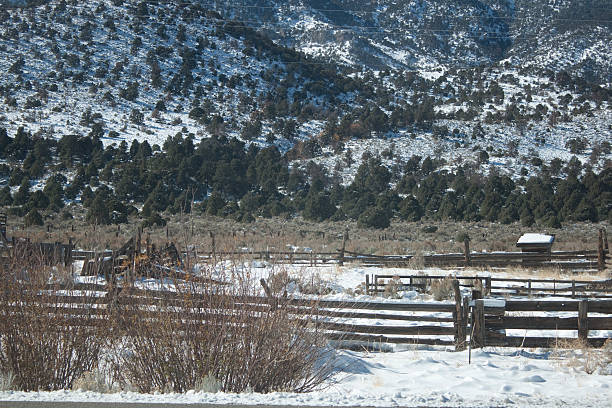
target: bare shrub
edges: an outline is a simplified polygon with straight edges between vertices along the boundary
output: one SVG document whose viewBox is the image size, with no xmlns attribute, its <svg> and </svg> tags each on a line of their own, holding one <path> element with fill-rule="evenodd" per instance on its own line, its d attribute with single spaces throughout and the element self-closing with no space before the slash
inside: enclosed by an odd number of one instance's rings
<svg viewBox="0 0 612 408">
<path fill-rule="evenodd" d="M 431 282 L 431 286 L 430 290 L 435 300 L 439 301 L 454 298 L 453 278 L 449 276 L 442 279 L 436 279 Z"/>
<path fill-rule="evenodd" d="M 399 293 L 403 286 L 399 276 L 394 276 L 384 285 L 384 291 L 383 296 L 387 298 L 397 299 L 401 298 Z"/>
<path fill-rule="evenodd" d="M 117 382 L 123 387 L 132 386 L 140 392 L 183 392 L 193 389 L 210 389 L 228 392 L 241 392 L 248 389 L 258 392 L 284 391 L 305 392 L 321 386 L 335 371 L 333 352 L 327 348 L 321 333 L 310 329 L 310 318 L 296 319 L 278 302 L 267 308 L 249 303 L 255 288 L 246 280 L 239 288 L 193 287 L 183 288 L 179 294 L 160 296 L 151 290 L 141 302 L 155 305 L 155 309 L 139 310 L 129 307 L 119 310 L 117 324 L 125 329 L 121 346 L 122 352 L 116 355 L 112 363 Z"/>
<path fill-rule="evenodd" d="M 66 307 L 70 306 L 64 296 L 63 287 L 48 285 L 49 271 L 32 249 L 25 246 L 16 246 L 8 261 L 0 270 L 0 371 L 13 373 L 14 388 L 27 391 L 34 390 L 55 390 L 71 388 L 75 380 L 96 366 L 100 351 L 105 342 L 105 319 L 97 314 L 93 306 L 96 302 L 95 296 L 85 293 L 80 296 L 78 315 L 66 317 Z"/>
</svg>

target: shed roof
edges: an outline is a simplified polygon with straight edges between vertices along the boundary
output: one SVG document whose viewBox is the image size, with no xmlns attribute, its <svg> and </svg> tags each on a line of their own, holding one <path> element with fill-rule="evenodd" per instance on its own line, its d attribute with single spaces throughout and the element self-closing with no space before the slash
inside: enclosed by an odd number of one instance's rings
<svg viewBox="0 0 612 408">
<path fill-rule="evenodd" d="M 550 245 L 554 242 L 555 236 L 551 235 L 535 233 L 526 233 L 521 236 L 517 242 L 517 245 Z"/>
</svg>

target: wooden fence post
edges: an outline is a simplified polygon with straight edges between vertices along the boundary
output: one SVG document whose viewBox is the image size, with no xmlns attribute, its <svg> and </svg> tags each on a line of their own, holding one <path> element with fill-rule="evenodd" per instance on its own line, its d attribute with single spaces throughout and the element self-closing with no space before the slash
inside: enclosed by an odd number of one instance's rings
<svg viewBox="0 0 612 408">
<path fill-rule="evenodd" d="M 464 315 L 462 307 L 462 301 L 459 284 L 459 281 L 456 279 L 452 281 L 455 300 L 454 324 L 455 326 L 455 351 L 460 351 L 465 350 L 466 346 L 466 332 L 465 330 L 466 326 L 464 320 Z"/>
<path fill-rule="evenodd" d="M 365 294 L 368 295 L 369 295 L 370 292 L 369 287 L 370 286 L 369 279 L 369 274 L 366 274 L 365 279 Z"/>
<path fill-rule="evenodd" d="M 584 299 L 579 302 L 578 307 L 579 305 L 578 312 L 578 339 L 586 342 L 588 337 L 588 300 Z"/>
<path fill-rule="evenodd" d="M 490 276 L 485 278 L 485 294 L 490 297 L 492 288 L 491 289 L 492 284 L 491 282 L 491 278 Z"/>
<path fill-rule="evenodd" d="M 141 252 L 141 236 L 142 232 L 141 227 L 138 227 L 137 236 L 137 244 L 136 251 L 139 256 Z"/>
<path fill-rule="evenodd" d="M 605 270 L 605 257 L 604 246 L 603 229 L 599 229 L 598 246 L 598 269 L 601 271 Z"/>
<path fill-rule="evenodd" d="M 574 298 L 575 298 L 575 293 L 576 289 L 575 280 L 572 280 L 572 284 L 571 289 L 572 287 L 572 293 L 571 297 Z"/>
<path fill-rule="evenodd" d="M 346 229 L 343 235 L 343 238 L 341 251 L 340 256 L 339 265 L 342 266 L 344 265 L 344 260 L 345 252 L 346 242 L 348 238 L 348 229 Z"/>
<path fill-rule="evenodd" d="M 473 315 L 472 320 L 472 332 L 471 343 L 474 348 L 484 347 L 486 345 L 485 332 L 484 304 L 484 300 L 479 299 L 474 301 L 474 306 L 472 314 Z"/>
<path fill-rule="evenodd" d="M 216 247 L 215 234 L 211 231 L 209 231 L 209 233 L 211 240 L 211 248 L 213 257 L 215 260 L 216 262 Z"/>
<path fill-rule="evenodd" d="M 531 298 L 532 290 L 532 282 L 530 278 L 528 281 L 528 297 Z"/>
<path fill-rule="evenodd" d="M 466 266 L 470 266 L 471 264 L 471 257 L 470 252 L 469 239 L 466 237 L 464 240 L 464 250 L 465 264 Z"/>
</svg>

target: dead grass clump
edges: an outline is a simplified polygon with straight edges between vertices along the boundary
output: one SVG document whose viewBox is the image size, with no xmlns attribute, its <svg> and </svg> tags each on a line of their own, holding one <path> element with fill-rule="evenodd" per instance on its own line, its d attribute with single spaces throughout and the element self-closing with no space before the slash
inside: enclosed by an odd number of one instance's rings
<svg viewBox="0 0 612 408">
<path fill-rule="evenodd" d="M 14 390 L 15 386 L 15 379 L 14 375 L 10 372 L 0 372 L 0 391 L 9 391 Z"/>
<path fill-rule="evenodd" d="M 288 273 L 285 269 L 276 272 L 269 275 L 268 284 L 273 294 L 274 293 L 282 293 L 286 288 L 290 280 Z"/>
<path fill-rule="evenodd" d="M 442 279 L 436 279 L 432 281 L 430 289 L 431 293 L 436 301 L 446 300 L 454 298 L 453 278 L 449 276 Z"/>
<path fill-rule="evenodd" d="M 107 375 L 97 368 L 95 368 L 91 371 L 86 371 L 78 378 L 74 382 L 72 386 L 72 390 L 88 391 L 100 393 L 107 393 L 114 392 L 116 389 L 109 379 Z"/>
<path fill-rule="evenodd" d="M 553 351 L 553 358 L 556 358 L 560 367 L 565 367 L 584 372 L 588 374 L 595 374 L 612 375 L 612 370 L 612 340 L 608 339 L 605 343 L 602 348 L 594 348 L 588 345 L 586 341 L 579 339 L 560 339 Z"/>
<path fill-rule="evenodd" d="M 423 253 L 419 251 L 411 258 L 410 259 L 408 265 L 409 269 L 418 270 L 424 269 L 425 265 L 424 262 L 424 258 Z"/>
</svg>

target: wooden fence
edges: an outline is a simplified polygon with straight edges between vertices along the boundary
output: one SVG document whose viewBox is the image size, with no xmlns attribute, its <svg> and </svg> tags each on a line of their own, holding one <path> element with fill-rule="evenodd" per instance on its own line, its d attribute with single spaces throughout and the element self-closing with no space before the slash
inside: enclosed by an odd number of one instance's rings
<svg viewBox="0 0 612 408">
<path fill-rule="evenodd" d="M 320 331 L 331 340 L 360 345 L 386 343 L 454 346 L 456 350 L 464 350 L 469 343 L 474 347 L 490 346 L 505 347 L 552 347 L 559 342 L 559 336 L 512 335 L 508 330 L 576 330 L 578 337 L 563 337 L 583 340 L 594 346 L 600 346 L 608 339 L 604 337 L 589 338 L 589 330 L 612 330 L 612 300 L 535 301 L 531 300 L 507 301 L 490 299 L 470 301 L 467 297 L 461 298 L 458 281 L 454 281 L 455 302 L 425 303 L 342 301 L 296 299 L 268 296 L 246 296 L 234 297 L 227 307 L 246 309 L 254 312 L 283 307 L 297 319 L 307 315 L 315 322 L 312 328 Z M 132 287 L 112 287 L 96 284 L 53 285 L 36 294 L 37 302 L 47 308 L 47 312 L 58 315 L 58 322 L 71 325 L 104 323 L 102 322 L 115 307 L 130 306 L 120 309 L 122 316 L 132 313 L 139 317 L 152 319 L 170 316 L 183 321 L 202 319 L 202 308 L 208 308 L 210 298 L 199 298 L 196 292 L 180 293 L 167 290 L 145 290 Z M 553 312 L 559 316 L 539 316 L 525 315 L 541 312 Z M 80 319 L 85 315 L 96 315 L 99 319 Z M 215 310 L 230 315 L 232 310 Z M 576 313 L 568 318 L 567 313 Z"/>
<path fill-rule="evenodd" d="M 468 257 L 461 253 L 451 254 L 435 254 L 418 257 L 411 255 L 382 255 L 362 254 L 345 250 L 344 253 L 340 250 L 336 252 L 300 252 L 278 251 L 258 251 L 192 252 L 188 254 L 203 261 L 208 261 L 216 259 L 236 259 L 247 258 L 267 261 L 277 264 L 288 264 L 303 263 L 311 265 L 337 263 L 337 264 L 354 263 L 370 266 L 387 267 L 403 267 L 415 265 L 422 265 L 426 267 L 460 267 L 464 266 L 485 267 L 543 267 L 562 269 L 577 269 L 582 270 L 605 269 L 608 251 L 604 249 L 604 255 L 602 259 L 598 250 L 570 251 L 557 251 L 544 254 L 521 252 L 500 252 L 470 253 Z"/>
<path fill-rule="evenodd" d="M 455 279 L 459 281 L 460 286 L 480 290 L 483 295 L 496 296 L 514 296 L 543 297 L 556 296 L 576 298 L 612 298 L 612 280 L 579 280 L 557 279 L 508 278 L 484 276 L 454 276 L 406 274 L 393 275 L 387 274 L 368 274 L 364 283 L 367 294 L 374 294 L 383 293 L 389 285 L 395 285 L 396 290 L 415 290 L 422 291 L 431 286 L 433 281 L 444 279 Z"/>
<path fill-rule="evenodd" d="M 568 340 L 579 340 L 599 348 L 611 337 L 589 337 L 589 331 L 598 330 L 612 330 L 612 301 L 604 300 L 556 301 L 512 301 L 482 299 L 471 302 L 472 337 L 471 344 L 475 347 L 493 346 L 500 347 L 554 347 Z M 531 332 L 539 332 L 544 330 L 565 331 L 577 331 L 577 337 L 556 336 L 534 336 Z M 542 312 L 571 312 L 577 316 L 565 317 L 537 316 L 533 314 Z M 507 330 L 524 331 L 523 335 L 508 335 Z M 588 316 L 589 312 L 598 316 Z"/>
<path fill-rule="evenodd" d="M 343 236 L 342 247 L 335 252 L 303 251 L 299 252 L 270 250 L 266 251 L 215 251 L 214 235 L 211 248 L 193 248 L 186 252 L 176 252 L 177 257 L 203 262 L 211 262 L 228 259 L 240 259 L 259 260 L 277 264 L 304 264 L 309 265 L 357 263 L 368 266 L 391 267 L 421 266 L 426 267 L 464 267 L 468 266 L 483 267 L 511 267 L 548 268 L 582 270 L 605 270 L 608 254 L 607 235 L 600 229 L 598 250 L 558 251 L 537 253 L 531 252 L 470 252 L 469 241 L 465 242 L 465 253 L 443 254 L 432 254 L 420 256 L 410 255 L 384 255 L 362 254 L 346 250 L 347 235 Z M 10 249 L 20 245 L 28 245 L 32 248 L 37 248 L 37 252 L 49 263 L 63 263 L 68 266 L 73 260 L 99 261 L 109 257 L 114 260 L 117 256 L 142 254 L 145 247 L 147 255 L 151 246 L 148 240 L 143 246 L 139 229 L 138 238 L 129 240 L 130 248 L 124 247 L 118 250 L 90 251 L 75 249 L 71 241 L 67 244 L 55 243 L 31 243 L 27 241 L 13 239 L 5 244 Z"/>
</svg>

